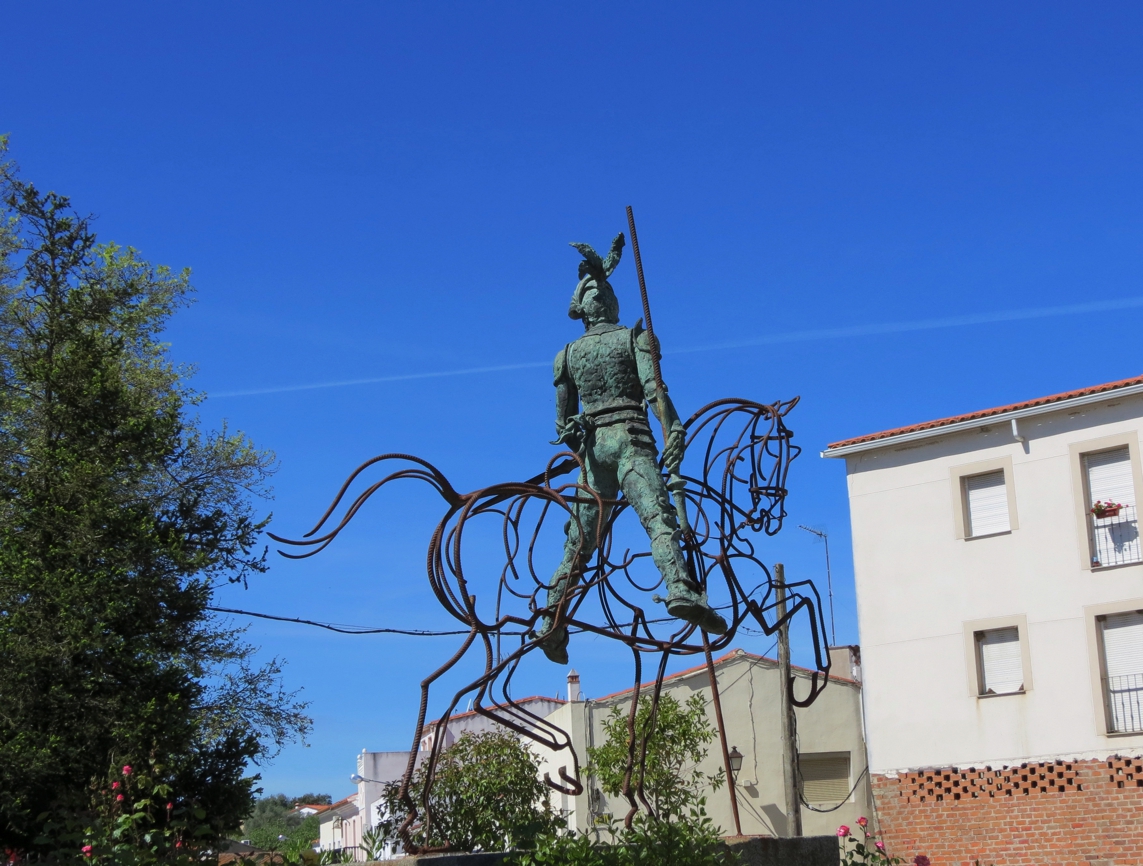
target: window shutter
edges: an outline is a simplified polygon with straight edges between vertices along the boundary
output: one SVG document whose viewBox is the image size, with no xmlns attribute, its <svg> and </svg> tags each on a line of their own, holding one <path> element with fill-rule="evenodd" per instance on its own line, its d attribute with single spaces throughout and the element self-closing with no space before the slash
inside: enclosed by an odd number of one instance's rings
<svg viewBox="0 0 1143 866">
<path fill-rule="evenodd" d="M 836 804 L 846 800 L 850 792 L 850 753 L 825 753 L 823 754 L 799 754 L 799 766 L 802 782 L 802 795 L 806 802 L 813 804 Z"/>
<path fill-rule="evenodd" d="M 982 681 L 981 686 L 981 694 L 1006 694 L 1023 690 L 1023 669 L 1021 648 L 1018 629 L 1014 626 L 979 633 L 979 646 Z"/>
<path fill-rule="evenodd" d="M 1010 531 L 1007 493 L 1003 469 L 998 471 L 966 477 L 965 482 L 969 528 L 968 535 L 974 537 Z"/>
<path fill-rule="evenodd" d="M 1091 504 L 1097 501 L 1110 501 L 1133 507 L 1136 503 L 1132 469 L 1128 446 L 1108 451 L 1086 455 L 1085 460 L 1087 468 Z"/>
<path fill-rule="evenodd" d="M 1120 614 L 1108 615 L 1103 624 L 1103 639 L 1107 674 L 1109 678 L 1143 673 L 1143 615 L 1138 612 L 1129 612 Z"/>
<path fill-rule="evenodd" d="M 1129 732 L 1143 730 L 1143 614 L 1134 611 L 1125 613 L 1108 615 L 1103 621 L 1102 630 L 1104 657 L 1107 672 L 1106 693 L 1108 704 L 1110 729 L 1115 732 Z"/>
</svg>

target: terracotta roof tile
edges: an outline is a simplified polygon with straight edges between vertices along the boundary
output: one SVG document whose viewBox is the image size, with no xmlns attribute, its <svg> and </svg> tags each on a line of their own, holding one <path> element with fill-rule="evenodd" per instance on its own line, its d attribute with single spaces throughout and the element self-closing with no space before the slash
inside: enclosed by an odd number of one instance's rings
<svg viewBox="0 0 1143 866">
<path fill-rule="evenodd" d="M 711 661 L 715 666 L 742 657 L 755 661 L 769 662 L 777 665 L 777 660 L 738 649 L 734 649 Z M 668 675 L 662 681 L 666 683 L 672 680 L 692 675 L 701 671 L 706 671 L 705 663 Z M 629 688 L 597 698 L 589 699 L 593 702 L 599 702 L 619 697 L 631 693 L 634 689 Z M 830 674 L 828 679 L 843 682 L 856 682 L 849 678 Z M 813 673 L 812 669 L 796 665 L 791 665 L 792 670 Z M 649 681 L 640 685 L 641 692 L 654 687 L 654 681 Z"/>
<path fill-rule="evenodd" d="M 931 421 L 865 435 L 832 443 L 827 446 L 827 450 L 885 439 L 905 434 L 938 428 L 962 422 L 986 418 L 1010 412 L 1115 390 L 1126 387 L 1143 384 L 1143 375 L 1132 378 L 1043 397 L 1036 399 Z"/>
</svg>

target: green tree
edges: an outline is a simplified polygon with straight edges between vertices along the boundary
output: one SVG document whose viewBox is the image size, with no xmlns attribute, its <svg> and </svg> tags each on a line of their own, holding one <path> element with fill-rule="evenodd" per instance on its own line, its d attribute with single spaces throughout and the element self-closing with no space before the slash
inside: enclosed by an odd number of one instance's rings
<svg viewBox="0 0 1143 866">
<path fill-rule="evenodd" d="M 699 801 L 705 789 L 718 790 L 726 779 L 722 767 L 712 774 L 701 772 L 700 766 L 716 733 L 707 717 L 703 698 L 696 693 L 682 705 L 670 694 L 661 694 L 652 729 L 650 700 L 642 700 L 636 714 L 635 764 L 629 785 L 633 793 L 642 781 L 643 791 L 657 818 L 668 822 L 687 815 Z M 630 740 L 627 713 L 615 707 L 603 722 L 604 744 L 588 749 L 589 765 L 586 772 L 598 779 L 603 791 L 611 797 L 620 797 L 627 769 Z M 640 769 L 639 757 L 646 739 L 646 759 Z"/>
<path fill-rule="evenodd" d="M 464 734 L 440 754 L 430 792 L 432 819 L 428 833 L 420 830 L 416 840 L 423 845 L 440 845 L 447 841 L 456 851 L 496 851 L 531 848 L 539 837 L 550 835 L 565 822 L 551 810 L 548 788 L 539 777 L 540 762 L 536 755 L 513 734 L 506 731 L 494 731 L 478 734 Z M 405 811 L 398 799 L 399 784 L 393 783 L 386 788 L 384 800 L 386 805 L 380 824 L 386 840 L 396 841 L 398 829 L 405 819 Z M 423 764 L 412 780 L 413 797 L 419 803 L 426 782 Z"/>
<path fill-rule="evenodd" d="M 287 798 L 283 793 L 257 799 L 250 815 L 242 824 L 243 838 L 248 839 L 255 847 L 265 850 L 283 850 L 293 844 L 310 842 L 319 836 L 319 815 L 302 816 L 293 810 L 298 804 L 331 803 L 329 795 L 308 794 L 301 798 Z"/>
<path fill-rule="evenodd" d="M 10 848 L 45 851 L 61 843 L 47 831 L 93 811 L 92 785 L 125 765 L 159 765 L 173 805 L 206 813 L 205 838 L 235 829 L 250 810 L 255 779 L 246 770 L 310 728 L 302 703 L 281 688 L 277 661 L 258 667 L 250 663 L 252 648 L 208 610 L 215 586 L 265 571 L 265 551 L 257 543 L 267 520 L 256 516 L 251 498 L 264 495 L 275 460 L 239 433 L 203 431 L 193 411 L 202 398 L 188 386 L 190 369 L 173 365 L 159 336 L 169 317 L 189 299 L 189 274 L 146 263 L 133 249 L 97 243 L 88 219 L 75 214 L 64 196 L 39 191 L 6 162 L 0 168 L 0 657 L 0 835 Z"/>
<path fill-rule="evenodd" d="M 331 795 L 327 794 L 307 793 L 300 796 L 290 799 L 290 806 L 315 805 L 331 805 L 333 801 Z"/>
<path fill-rule="evenodd" d="M 704 790 L 717 790 L 724 781 L 724 771 L 707 774 L 698 769 L 716 732 L 708 720 L 702 696 L 695 694 L 682 705 L 669 694 L 661 695 L 653 727 L 649 700 L 642 701 L 636 713 L 634 751 L 636 765 L 632 770 L 631 791 L 642 781 L 644 794 L 655 812 L 637 812 L 630 828 L 617 826 L 613 819 L 606 826 L 605 840 L 599 834 L 558 833 L 539 839 L 533 850 L 514 857 L 515 866 L 726 866 L 736 860 L 720 839 L 720 831 L 705 813 Z M 584 771 L 597 779 L 605 794 L 620 798 L 627 769 L 630 744 L 627 714 L 616 707 L 603 722 L 604 743 L 588 749 L 589 765 Z M 646 740 L 646 757 L 641 770 L 638 759 Z"/>
</svg>

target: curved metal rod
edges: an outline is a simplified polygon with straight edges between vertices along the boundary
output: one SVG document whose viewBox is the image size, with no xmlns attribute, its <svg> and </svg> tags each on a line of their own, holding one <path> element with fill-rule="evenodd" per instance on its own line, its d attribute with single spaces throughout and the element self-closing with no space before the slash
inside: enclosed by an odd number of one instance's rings
<svg viewBox="0 0 1143 866">
<path fill-rule="evenodd" d="M 459 494 L 440 470 L 418 457 L 388 453 L 364 462 L 351 473 L 313 529 L 298 541 L 271 536 L 282 544 L 311 548 L 290 558 L 310 557 L 330 544 L 375 493 L 402 479 L 424 480 L 441 495 L 447 509 L 432 533 L 426 555 L 426 573 L 431 590 L 444 610 L 471 629 L 459 650 L 423 681 L 413 744 L 399 796 L 407 815 L 398 832 L 409 854 L 449 850 L 449 842 L 435 833 L 431 791 L 444 736 L 435 736 L 422 770 L 423 788 L 411 790 L 417 751 L 425 733 L 430 688 L 462 660 L 478 640 L 484 651 L 483 673 L 457 690 L 433 727 L 443 733 L 460 702 L 471 695 L 473 712 L 554 753 L 569 752 L 569 764 L 558 768 L 558 782 L 545 773 L 547 786 L 570 796 L 582 793 L 579 759 L 568 733 L 511 698 L 511 684 L 521 662 L 539 647 L 533 631 L 544 614 L 573 632 L 599 635 L 625 644 L 633 655 L 634 681 L 628 713 L 628 756 L 621 792 L 630 807 L 624 821 L 629 825 L 639 808 L 655 811 L 643 780 L 648 744 L 656 726 L 662 685 L 669 659 L 706 653 L 704 635 L 688 623 L 646 612 L 646 596 L 661 584 L 647 548 L 615 550 L 615 534 L 633 511 L 622 497 L 609 501 L 586 485 L 582 459 L 567 451 L 552 458 L 540 473 L 527 481 L 498 484 Z M 807 697 L 794 696 L 792 679 L 785 685 L 795 706 L 808 706 L 828 683 L 829 657 L 822 642 L 826 633 L 820 597 L 810 580 L 786 584 L 786 614 L 779 619 L 772 576 L 758 553 L 757 540 L 778 533 L 786 516 L 788 465 L 801 453 L 784 421 L 798 399 L 767 404 L 729 398 L 708 404 L 686 421 L 688 454 L 698 458 L 698 476 L 683 475 L 692 531 L 682 540 L 689 570 L 729 621 L 726 634 L 708 640 L 712 652 L 726 649 L 745 622 L 754 623 L 768 636 L 787 623 L 806 620 L 815 663 Z M 574 552 L 581 569 L 555 610 L 545 607 L 550 573 L 541 573 L 536 557 L 548 532 L 562 536 L 563 523 L 580 520 L 577 505 L 589 502 L 597 506 L 597 547 Z M 465 568 L 464 539 L 491 522 L 503 560 L 485 583 L 486 563 L 470 579 Z M 336 525 L 319 535 L 369 467 L 391 460 L 412 462 L 371 484 L 349 501 Z M 646 725 L 636 723 L 642 691 L 642 655 L 658 654 Z M 518 645 L 503 653 L 502 636 L 508 630 L 524 629 Z M 579 479 L 555 487 L 555 479 L 579 468 Z M 481 613 L 483 597 L 490 609 L 488 617 Z"/>
</svg>

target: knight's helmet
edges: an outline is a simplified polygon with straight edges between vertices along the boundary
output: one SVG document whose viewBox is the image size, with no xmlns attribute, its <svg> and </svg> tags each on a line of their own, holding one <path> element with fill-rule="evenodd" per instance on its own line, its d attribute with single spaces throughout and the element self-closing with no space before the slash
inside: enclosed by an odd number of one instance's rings
<svg viewBox="0 0 1143 866">
<path fill-rule="evenodd" d="M 603 260 L 590 245 L 582 243 L 571 243 L 584 258 L 579 265 L 579 282 L 573 294 L 568 313 L 571 319 L 583 319 L 589 311 L 592 318 L 618 322 L 619 308 L 618 300 L 608 280 L 620 261 L 625 241 L 624 233 L 619 233 L 613 241 L 607 257 Z"/>
</svg>

